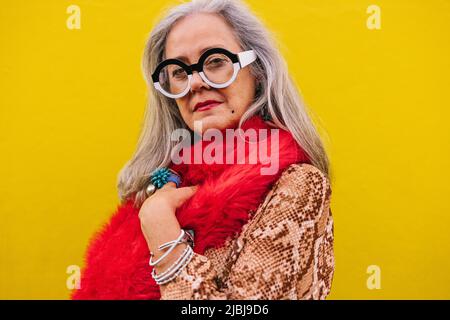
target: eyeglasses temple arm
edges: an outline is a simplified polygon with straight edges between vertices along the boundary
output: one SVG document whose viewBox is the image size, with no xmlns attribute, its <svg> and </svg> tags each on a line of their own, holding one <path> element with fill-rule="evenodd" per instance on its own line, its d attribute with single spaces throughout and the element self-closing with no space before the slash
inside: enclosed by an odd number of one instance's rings
<svg viewBox="0 0 450 320">
<path fill-rule="evenodd" d="M 243 68 L 251 63 L 256 60 L 257 57 L 254 51 L 255 50 L 247 50 L 249 51 L 245 51 L 238 53 L 238 56 L 241 68 Z"/>
</svg>

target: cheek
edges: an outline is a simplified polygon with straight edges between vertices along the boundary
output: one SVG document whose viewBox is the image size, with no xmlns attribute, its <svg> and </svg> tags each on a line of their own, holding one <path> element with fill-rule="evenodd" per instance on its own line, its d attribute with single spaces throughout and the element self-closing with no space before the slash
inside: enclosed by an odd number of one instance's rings
<svg viewBox="0 0 450 320">
<path fill-rule="evenodd" d="M 182 99 L 177 99 L 176 102 L 179 110 L 182 116 L 185 117 L 189 116 L 191 112 L 190 112 L 188 99 L 184 98 Z"/>
<path fill-rule="evenodd" d="M 232 86 L 229 87 L 226 95 L 227 101 L 229 106 L 236 110 L 242 111 L 247 109 L 254 99 L 255 93 L 254 94 L 255 88 L 254 83 L 252 79 L 244 78 L 239 81 L 235 81 Z"/>
<path fill-rule="evenodd" d="M 193 118 L 193 113 L 190 111 L 188 102 L 179 100 L 176 100 L 177 106 L 181 117 L 188 127 L 192 128 Z"/>
</svg>

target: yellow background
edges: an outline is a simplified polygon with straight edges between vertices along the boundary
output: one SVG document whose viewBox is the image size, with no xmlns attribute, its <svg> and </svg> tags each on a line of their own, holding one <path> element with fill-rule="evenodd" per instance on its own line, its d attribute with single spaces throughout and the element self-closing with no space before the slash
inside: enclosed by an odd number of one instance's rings
<svg viewBox="0 0 450 320">
<path fill-rule="evenodd" d="M 262 1 L 247 1 L 253 10 L 276 35 L 291 72 L 314 114 L 329 151 L 333 170 L 333 191 L 332 210 L 335 220 L 335 244 L 336 266 L 331 299 L 450 298 L 450 269 L 449 146 L 450 2 L 441 0 L 365 1 L 358 0 L 334 1 Z M 145 41 L 157 15 L 171 2 L 151 0 L 115 1 L 0 1 L 0 3 L 0 259 L 0 299 L 67 299 L 69 294 L 66 284 L 68 265 L 82 265 L 84 252 L 89 238 L 110 215 L 118 203 L 116 188 L 117 173 L 133 152 L 142 123 L 146 92 L 140 69 L 140 61 Z M 70 30 L 66 27 L 67 7 L 76 3 L 81 9 L 81 30 Z M 381 7 L 381 30 L 368 30 L 366 8 L 373 3 Z M 368 265 L 381 267 L 381 290 L 369 290 L 366 285 Z"/>
</svg>

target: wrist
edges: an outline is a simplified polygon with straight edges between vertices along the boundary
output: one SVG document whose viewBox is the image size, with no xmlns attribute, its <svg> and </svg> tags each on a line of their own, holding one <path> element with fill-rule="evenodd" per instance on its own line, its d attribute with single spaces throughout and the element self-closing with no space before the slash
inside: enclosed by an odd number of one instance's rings
<svg viewBox="0 0 450 320">
<path fill-rule="evenodd" d="M 170 254 L 154 267 L 157 274 L 160 274 L 167 270 L 181 255 L 186 248 L 188 244 L 184 243 L 179 243 L 173 250 Z M 154 254 L 154 258 L 155 260 L 162 256 L 166 250 L 162 251 L 157 250 Z"/>
</svg>

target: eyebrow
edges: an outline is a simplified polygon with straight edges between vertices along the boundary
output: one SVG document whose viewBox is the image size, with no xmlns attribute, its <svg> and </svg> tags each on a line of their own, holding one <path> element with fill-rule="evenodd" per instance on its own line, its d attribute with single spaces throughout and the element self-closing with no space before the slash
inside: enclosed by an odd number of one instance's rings
<svg viewBox="0 0 450 320">
<path fill-rule="evenodd" d="M 214 45 L 208 46 L 204 48 L 199 52 L 199 56 L 200 56 L 206 51 L 212 48 L 216 48 L 219 47 L 225 49 L 223 45 L 219 44 Z M 187 62 L 188 59 L 184 56 L 179 56 L 170 59 L 176 59 L 181 60 L 185 62 Z"/>
</svg>

